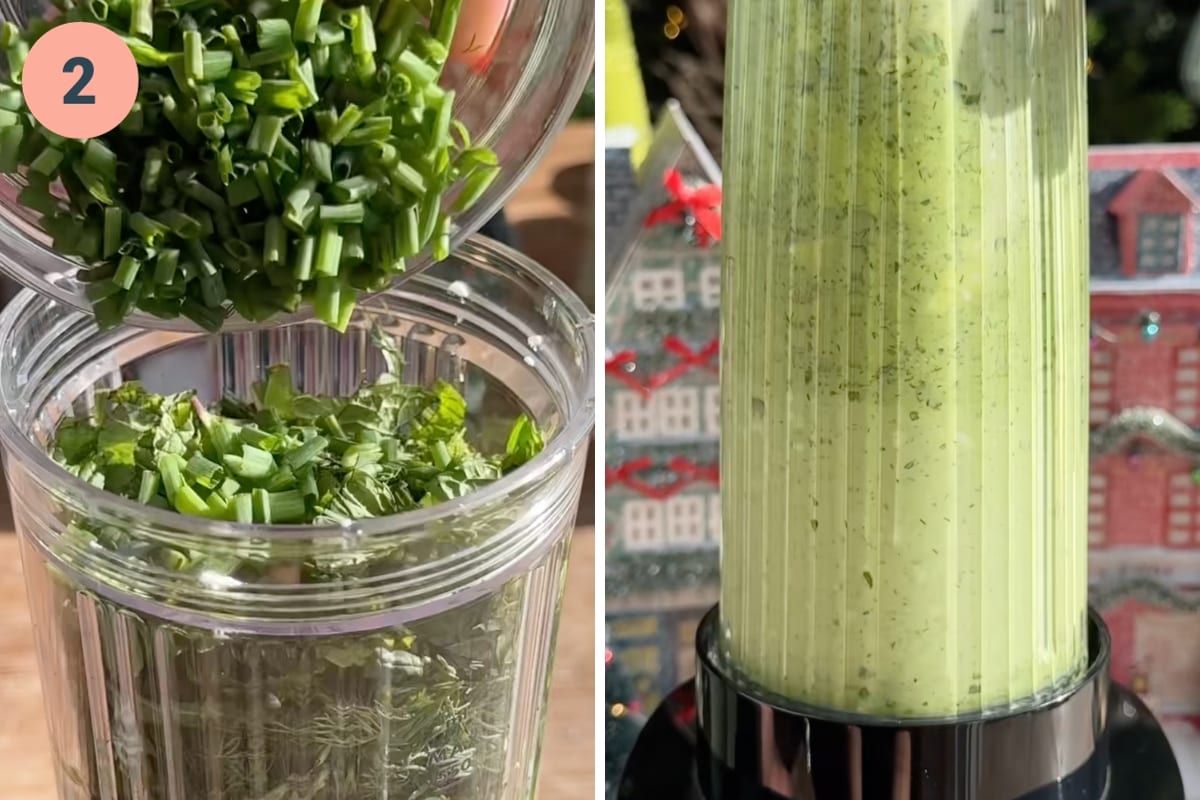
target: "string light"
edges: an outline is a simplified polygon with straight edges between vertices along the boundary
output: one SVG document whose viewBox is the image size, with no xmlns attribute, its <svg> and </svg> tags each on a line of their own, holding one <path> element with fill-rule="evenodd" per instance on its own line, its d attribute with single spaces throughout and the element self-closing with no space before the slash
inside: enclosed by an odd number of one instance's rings
<svg viewBox="0 0 1200 800">
<path fill-rule="evenodd" d="M 616 703 L 611 706 L 611 715 L 615 718 L 620 718 L 624 716 L 626 712 L 626 708 L 624 704 L 620 703 Z"/>
<path fill-rule="evenodd" d="M 1161 316 L 1155 312 L 1148 312 L 1142 318 L 1142 336 L 1147 341 L 1153 341 L 1159 334 L 1161 330 Z"/>
<path fill-rule="evenodd" d="M 686 29 L 688 22 L 685 14 L 678 6 L 672 5 L 667 8 L 666 12 L 667 20 L 663 27 L 663 31 L 666 38 L 670 40 L 674 40 Z"/>
</svg>

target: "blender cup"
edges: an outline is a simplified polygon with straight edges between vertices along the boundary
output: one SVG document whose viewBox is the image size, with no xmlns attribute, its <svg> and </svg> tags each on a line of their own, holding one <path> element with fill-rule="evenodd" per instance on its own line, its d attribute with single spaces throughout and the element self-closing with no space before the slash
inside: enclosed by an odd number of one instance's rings
<svg viewBox="0 0 1200 800">
<path fill-rule="evenodd" d="M 1142 706 L 1108 680 L 1108 634 L 1087 609 L 1087 437 L 1088 245 L 1083 5 L 1061 0 L 855 0 L 826 4 L 738 0 L 731 5 L 725 126 L 725 265 L 722 290 L 722 564 L 720 604 L 700 626 L 696 684 L 668 700 L 629 763 L 625 797 L 668 797 L 691 791 L 707 800 L 760 798 L 945 800 L 1183 796 L 1169 751 L 1150 777 L 1119 771 L 1110 755 L 1130 719 L 1159 754 L 1166 741 Z M 646 755 L 672 741 L 691 759 L 692 780 L 646 794 Z"/>
<path fill-rule="evenodd" d="M 345 335 L 312 321 L 211 335 L 121 327 L 100 333 L 89 315 L 26 289 L 0 314 L 0 431 L 33 620 L 60 797 L 64 800 L 184 800 L 442 798 L 449 800 L 526 800 L 534 791 L 560 597 L 593 416 L 594 324 L 584 305 L 548 272 L 512 251 L 481 239 L 468 241 L 445 264 L 362 303 Z M 394 338 L 405 359 L 403 379 L 416 385 L 448 380 L 468 399 L 471 434 L 484 446 L 501 448 L 513 415 L 526 412 L 546 431 L 546 449 L 520 469 L 464 497 L 425 509 L 337 526 L 237 525 L 176 514 L 111 495 L 61 470 L 44 449 L 59 419 L 91 408 L 95 391 L 137 378 L 154 392 L 199 391 L 245 396 L 272 363 L 287 362 L 304 393 L 345 394 L 383 372 L 386 362 L 372 342 L 373 327 Z M 343 578 L 329 583 L 306 580 L 299 564 L 341 564 Z M 201 367 L 204 374 L 163 371 L 162 353 Z M 101 535 L 81 535 L 76 519 Z"/>
</svg>

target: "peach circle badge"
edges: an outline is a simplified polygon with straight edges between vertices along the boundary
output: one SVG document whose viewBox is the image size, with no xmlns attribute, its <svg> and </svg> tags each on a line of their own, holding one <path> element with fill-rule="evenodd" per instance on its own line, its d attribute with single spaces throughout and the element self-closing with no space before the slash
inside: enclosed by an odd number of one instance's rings
<svg viewBox="0 0 1200 800">
<path fill-rule="evenodd" d="M 509 10 L 510 0 L 464 0 L 449 52 L 449 60 L 462 64 L 478 72 L 486 69 L 496 48 Z"/>
<path fill-rule="evenodd" d="M 37 121 L 54 133 L 66 138 L 83 139 L 99 136 L 117 127 L 133 107 L 138 91 L 138 69 L 128 45 L 114 32 L 100 25 L 86 22 L 73 22 L 52 28 L 39 38 L 29 52 L 22 73 L 22 88 L 26 104 Z"/>
</svg>

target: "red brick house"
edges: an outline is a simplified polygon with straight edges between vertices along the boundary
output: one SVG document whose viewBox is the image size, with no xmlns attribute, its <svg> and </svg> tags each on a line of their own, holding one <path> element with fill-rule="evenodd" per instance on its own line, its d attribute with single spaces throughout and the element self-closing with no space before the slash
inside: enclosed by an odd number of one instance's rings
<svg viewBox="0 0 1200 800">
<path fill-rule="evenodd" d="M 1141 692 L 1162 717 L 1177 724 L 1200 723 L 1200 485 L 1196 471 L 1200 464 L 1197 431 L 1200 426 L 1200 268 L 1200 145 L 1094 148 L 1090 153 L 1092 329 L 1090 419 L 1094 438 L 1088 502 L 1093 599 L 1105 616 L 1114 637 L 1114 676 Z"/>
</svg>

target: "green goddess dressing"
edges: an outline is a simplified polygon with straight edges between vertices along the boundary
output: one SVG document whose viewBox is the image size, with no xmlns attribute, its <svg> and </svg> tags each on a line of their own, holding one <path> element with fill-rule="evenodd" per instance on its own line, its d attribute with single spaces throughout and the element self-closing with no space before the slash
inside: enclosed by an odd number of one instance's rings
<svg viewBox="0 0 1200 800">
<path fill-rule="evenodd" d="M 1086 661 L 1087 214 L 1083 4 L 1074 0 L 731 0 L 725 128 L 725 261 L 722 306 L 722 449 L 723 535 L 721 611 L 729 657 L 744 676 L 789 699 L 833 709 L 899 718 L 933 717 L 1016 708 L 1078 676 Z"/>
</svg>

